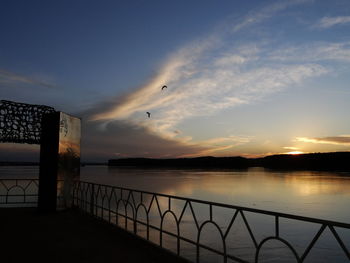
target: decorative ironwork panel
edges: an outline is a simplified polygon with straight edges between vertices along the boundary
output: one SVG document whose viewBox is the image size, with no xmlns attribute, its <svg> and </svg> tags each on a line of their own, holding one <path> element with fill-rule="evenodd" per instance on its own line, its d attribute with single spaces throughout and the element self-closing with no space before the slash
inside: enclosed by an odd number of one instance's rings
<svg viewBox="0 0 350 263">
<path fill-rule="evenodd" d="M 33 144 L 40 144 L 41 128 L 41 121 L 43 114 L 55 112 L 54 108 L 42 105 L 37 105 L 21 103 L 3 100 L 0 100 L 0 142 L 24 143 Z"/>
</svg>

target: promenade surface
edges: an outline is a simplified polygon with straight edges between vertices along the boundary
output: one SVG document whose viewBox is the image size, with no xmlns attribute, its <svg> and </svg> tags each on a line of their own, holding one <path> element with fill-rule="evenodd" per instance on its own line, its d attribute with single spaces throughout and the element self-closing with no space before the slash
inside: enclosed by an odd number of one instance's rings
<svg viewBox="0 0 350 263">
<path fill-rule="evenodd" d="M 183 262 L 187 262 L 139 238 L 135 237 L 123 230 L 119 229 L 114 226 L 85 214 L 76 210 L 64 211 L 48 214 L 38 213 L 36 209 L 30 208 L 0 208 L 0 219 L 1 241 L 0 252 L 1 262 L 7 263 L 16 262 L 66 262 L 83 263 L 97 262 L 101 263 L 108 262 L 120 262 L 124 263 L 135 262 L 155 263 L 162 262 L 172 263 Z"/>
</svg>

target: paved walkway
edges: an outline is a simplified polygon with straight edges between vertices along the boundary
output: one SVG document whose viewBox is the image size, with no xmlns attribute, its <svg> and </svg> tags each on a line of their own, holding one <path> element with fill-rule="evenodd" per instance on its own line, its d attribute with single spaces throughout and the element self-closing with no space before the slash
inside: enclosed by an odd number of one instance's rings
<svg viewBox="0 0 350 263">
<path fill-rule="evenodd" d="M 0 251 L 1 262 L 7 263 L 16 262 L 72 262 L 77 263 L 84 262 L 113 263 L 120 262 L 124 263 L 135 262 L 155 263 L 162 262 L 172 263 L 183 262 L 187 262 L 159 248 L 109 224 L 77 211 L 66 211 L 49 214 L 42 214 L 37 212 L 36 209 L 23 208 L 0 208 L 0 236 L 1 240 Z"/>
</svg>

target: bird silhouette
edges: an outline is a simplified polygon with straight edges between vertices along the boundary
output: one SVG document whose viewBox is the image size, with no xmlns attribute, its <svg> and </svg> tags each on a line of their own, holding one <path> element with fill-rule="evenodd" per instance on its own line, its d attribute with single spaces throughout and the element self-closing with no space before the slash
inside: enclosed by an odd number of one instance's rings
<svg viewBox="0 0 350 263">
<path fill-rule="evenodd" d="M 151 113 L 150 112 L 146 112 L 146 113 L 148 116 L 149 119 L 151 115 Z"/>
<path fill-rule="evenodd" d="M 162 91 L 165 87 L 166 88 L 168 87 L 165 85 L 161 88 Z"/>
</svg>

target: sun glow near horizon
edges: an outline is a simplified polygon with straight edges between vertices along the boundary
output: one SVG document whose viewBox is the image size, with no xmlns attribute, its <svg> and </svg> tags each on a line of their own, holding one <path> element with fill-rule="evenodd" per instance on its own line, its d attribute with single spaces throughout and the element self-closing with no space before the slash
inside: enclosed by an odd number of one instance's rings
<svg viewBox="0 0 350 263">
<path fill-rule="evenodd" d="M 291 152 L 287 152 L 286 154 L 295 155 L 303 154 L 306 152 L 300 151 L 289 151 Z"/>
</svg>

